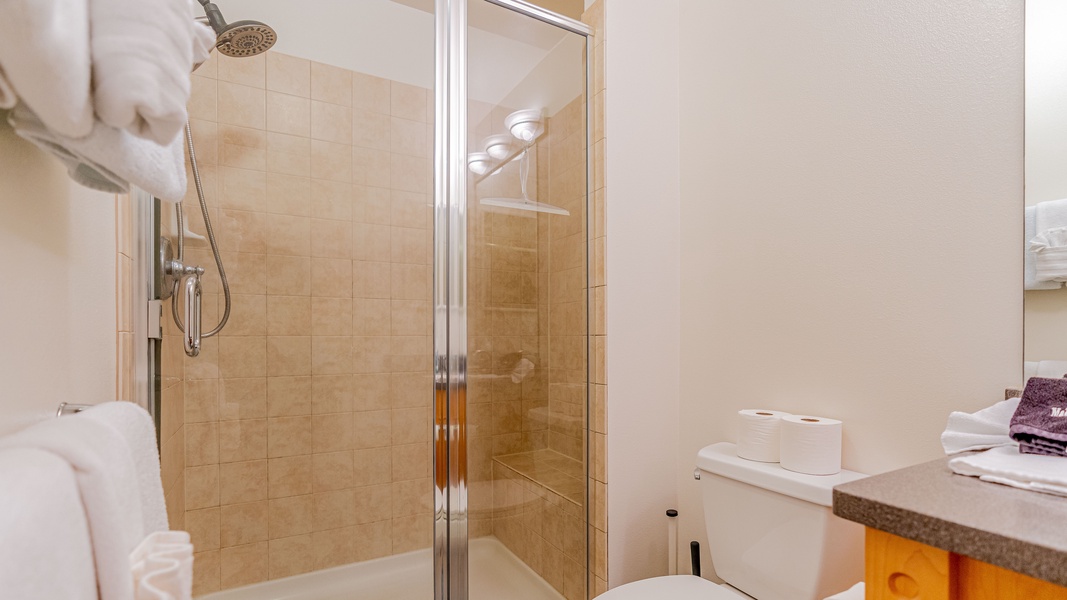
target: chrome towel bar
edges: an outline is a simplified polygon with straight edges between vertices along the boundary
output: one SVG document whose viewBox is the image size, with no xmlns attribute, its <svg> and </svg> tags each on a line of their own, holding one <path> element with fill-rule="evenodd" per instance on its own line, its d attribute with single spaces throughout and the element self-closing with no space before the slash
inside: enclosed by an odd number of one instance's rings
<svg viewBox="0 0 1067 600">
<path fill-rule="evenodd" d="M 94 405 L 78 404 L 63 402 L 60 403 L 56 412 L 56 417 L 60 417 L 66 415 L 75 414 L 92 407 Z"/>
</svg>

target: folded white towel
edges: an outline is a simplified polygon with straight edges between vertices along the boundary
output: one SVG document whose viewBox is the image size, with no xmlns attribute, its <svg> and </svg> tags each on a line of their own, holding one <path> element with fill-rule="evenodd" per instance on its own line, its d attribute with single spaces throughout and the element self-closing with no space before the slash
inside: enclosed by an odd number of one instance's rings
<svg viewBox="0 0 1067 600">
<path fill-rule="evenodd" d="M 865 596 L 865 586 L 864 582 L 860 582 L 847 590 L 831 596 L 824 600 L 864 600 Z"/>
<path fill-rule="evenodd" d="M 106 402 L 79 413 L 78 417 L 96 420 L 112 427 L 120 434 L 127 445 L 133 460 L 137 478 L 143 519 L 143 530 L 146 535 L 156 532 L 169 530 L 160 469 L 160 458 L 157 450 L 155 425 L 153 419 L 142 407 L 130 402 Z"/>
<path fill-rule="evenodd" d="M 947 456 L 967 451 L 981 450 L 1001 446 L 1011 446 L 1014 452 L 1018 444 L 1009 437 L 1009 429 L 1010 421 L 1019 403 L 1020 398 L 1012 398 L 995 404 L 972 414 L 957 411 L 950 414 L 946 428 L 941 437 L 941 442 Z"/>
<path fill-rule="evenodd" d="M 194 5 L 191 0 L 89 0 L 89 16 L 92 34 L 90 38 L 93 75 L 93 99 L 95 112 L 104 123 L 165 145 L 175 140 L 187 120 L 187 105 L 191 90 L 190 75 L 194 65 L 206 60 L 216 37 L 209 27 L 194 20 Z"/>
<path fill-rule="evenodd" d="M 1067 198 L 1055 200 L 1040 202 L 1035 205 L 1036 211 L 1036 219 L 1035 225 L 1037 234 L 1053 229 L 1067 227 Z"/>
<path fill-rule="evenodd" d="M 90 30 L 87 0 L 3 0 L 0 23 L 0 108 L 12 108 L 19 98 L 31 106 L 48 128 L 65 137 L 81 137 L 89 134 L 94 123 L 91 99 Z"/>
<path fill-rule="evenodd" d="M 1037 235 L 1036 218 L 1037 210 L 1036 206 L 1025 207 L 1024 257 L 1024 290 L 1040 290 L 1059 289 L 1063 284 L 1057 281 L 1042 281 L 1037 278 L 1036 265 L 1036 257 L 1029 244 Z"/>
<path fill-rule="evenodd" d="M 1067 281 L 1067 226 L 1043 231 L 1030 240 L 1029 249 L 1034 258 L 1035 276 L 1038 281 Z"/>
<path fill-rule="evenodd" d="M 128 132 L 96 121 L 89 136 L 75 139 L 62 136 L 52 131 L 24 104 L 20 104 L 7 117 L 17 134 L 57 157 L 65 164 L 71 177 L 80 184 L 93 189 L 114 193 L 127 193 L 131 183 L 159 198 L 175 202 L 184 198 L 187 182 L 181 137 L 175 138 L 169 145 L 161 146 L 152 141 L 139 138 Z"/>
<path fill-rule="evenodd" d="M 16 599 L 98 600 L 97 587 L 88 526 L 75 474 L 67 462 L 48 452 L 22 448 L 0 450 L 0 506 L 5 507 L 0 513 L 0 597 Z"/>
<path fill-rule="evenodd" d="M 189 600 L 192 595 L 193 571 L 193 546 L 188 533 L 183 531 L 164 531 L 151 534 L 131 553 L 130 560 L 135 589 L 135 600 Z"/>
<path fill-rule="evenodd" d="M 984 481 L 1006 485 L 1030 491 L 1067 496 L 1067 460 L 1061 457 L 1047 456 L 1020 453 L 1016 447 L 998 447 L 973 455 L 958 457 L 949 461 L 949 469 L 958 474 L 976 477 Z"/>
<path fill-rule="evenodd" d="M 129 559 L 130 554 L 144 538 L 143 521 L 136 469 L 126 441 L 114 428 L 98 420 L 70 416 L 42 422 L 0 440 L 0 449 L 30 448 L 48 452 L 62 459 L 70 465 L 75 473 L 81 500 L 87 520 L 100 597 L 109 600 L 133 600 L 133 587 Z"/>
</svg>

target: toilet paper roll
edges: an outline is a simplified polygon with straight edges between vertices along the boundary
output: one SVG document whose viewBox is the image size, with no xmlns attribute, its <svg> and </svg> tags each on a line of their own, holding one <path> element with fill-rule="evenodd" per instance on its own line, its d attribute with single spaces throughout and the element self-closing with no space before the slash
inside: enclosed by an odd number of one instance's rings
<svg viewBox="0 0 1067 600">
<path fill-rule="evenodd" d="M 781 418 L 780 464 L 784 468 L 796 472 L 814 475 L 829 475 L 838 473 L 841 469 L 841 451 L 842 421 L 821 417 L 798 415 L 790 415 Z"/>
<path fill-rule="evenodd" d="M 737 455 L 744 459 L 763 462 L 779 462 L 780 434 L 779 427 L 781 418 L 790 414 L 785 412 L 759 409 L 745 409 L 738 412 L 739 424 L 737 441 Z"/>
</svg>

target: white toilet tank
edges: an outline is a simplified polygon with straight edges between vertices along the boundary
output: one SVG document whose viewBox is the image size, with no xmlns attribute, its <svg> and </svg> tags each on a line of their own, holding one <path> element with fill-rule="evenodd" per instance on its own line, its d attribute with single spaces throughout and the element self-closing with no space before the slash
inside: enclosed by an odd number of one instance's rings
<svg viewBox="0 0 1067 600">
<path fill-rule="evenodd" d="M 831 513 L 832 487 L 866 476 L 845 470 L 830 476 L 806 475 L 785 470 L 779 464 L 754 462 L 737 457 L 735 444 L 723 442 L 703 448 L 697 456 L 710 551 L 716 574 L 732 586 L 759 600 L 820 600 L 848 588 L 863 579 L 864 559 L 864 532 L 862 526 L 835 516 Z"/>
</svg>

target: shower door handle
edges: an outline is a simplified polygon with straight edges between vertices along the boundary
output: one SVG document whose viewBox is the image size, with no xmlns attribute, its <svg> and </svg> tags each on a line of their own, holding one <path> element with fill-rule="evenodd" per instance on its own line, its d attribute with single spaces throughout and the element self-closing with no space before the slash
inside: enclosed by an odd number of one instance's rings
<svg viewBox="0 0 1067 600">
<path fill-rule="evenodd" d="M 202 288 L 199 273 L 185 276 L 184 285 L 185 310 L 184 315 L 185 325 L 184 348 L 187 355 L 194 358 L 199 354 L 201 345 L 202 307 Z"/>
</svg>

